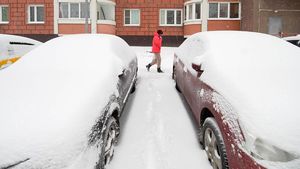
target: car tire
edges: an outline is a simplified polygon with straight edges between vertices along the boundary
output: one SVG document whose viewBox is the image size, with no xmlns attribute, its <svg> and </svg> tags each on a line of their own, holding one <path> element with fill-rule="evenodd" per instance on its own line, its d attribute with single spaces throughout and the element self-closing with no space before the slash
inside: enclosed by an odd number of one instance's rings
<svg viewBox="0 0 300 169">
<path fill-rule="evenodd" d="M 136 88 L 136 83 L 135 81 L 132 87 L 130 92 L 131 94 L 135 92 Z"/>
<path fill-rule="evenodd" d="M 178 92 L 181 93 L 181 91 L 176 81 L 175 82 L 175 87 Z"/>
<path fill-rule="evenodd" d="M 175 87 L 177 91 L 181 93 L 181 91 L 177 83 L 177 80 L 175 71 L 176 71 L 175 67 L 173 67 L 172 79 L 174 79 L 175 83 Z"/>
<path fill-rule="evenodd" d="M 105 126 L 106 128 L 103 134 L 101 147 L 101 151 L 100 158 L 99 162 L 96 167 L 98 169 L 104 169 L 107 164 L 112 160 L 114 151 L 114 147 L 117 142 L 118 135 L 119 131 L 119 125 L 117 121 L 114 117 L 111 116 L 107 121 Z"/>
<path fill-rule="evenodd" d="M 205 150 L 209 161 L 214 169 L 228 169 L 228 163 L 226 150 L 223 138 L 221 132 L 221 131 L 217 123 L 214 118 L 213 118 L 208 117 L 205 121 L 203 125 L 203 142 L 204 150 Z"/>
</svg>

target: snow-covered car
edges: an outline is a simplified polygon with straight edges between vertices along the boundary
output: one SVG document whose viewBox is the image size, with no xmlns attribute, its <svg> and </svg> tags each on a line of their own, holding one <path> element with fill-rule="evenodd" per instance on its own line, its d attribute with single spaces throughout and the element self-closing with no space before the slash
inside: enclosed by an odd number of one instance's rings
<svg viewBox="0 0 300 169">
<path fill-rule="evenodd" d="M 33 49 L 41 44 L 41 42 L 28 38 L 14 35 L 2 34 L 0 34 L 0 69 L 6 68 L 8 66 L 15 62 L 21 57 Z"/>
<path fill-rule="evenodd" d="M 300 34 L 296 36 L 291 36 L 283 38 L 285 40 L 299 47 L 300 47 Z"/>
<path fill-rule="evenodd" d="M 207 154 L 209 160 L 214 169 L 269 168 L 286 168 L 293 169 L 300 168 L 300 127 L 299 123 L 300 119 L 299 107 L 300 87 L 300 50 L 296 47 L 281 39 L 268 35 L 258 33 L 231 31 L 217 31 L 215 32 L 205 32 L 192 35 L 181 45 L 175 53 L 173 67 L 173 77 L 176 83 L 176 88 L 181 91 L 192 111 L 200 130 L 199 140 Z"/>
<path fill-rule="evenodd" d="M 135 86 L 137 74 L 137 59 L 135 54 L 124 40 L 112 35 L 88 34 L 86 35 L 69 35 L 53 39 L 41 45 L 21 58 L 7 69 L 3 69 L 0 73 L 1 88 L 0 103 L 0 168 L 20 168 L 33 169 L 37 168 L 50 169 L 73 168 L 103 168 L 111 159 L 119 133 L 119 118 L 131 92 L 135 91 Z"/>
</svg>

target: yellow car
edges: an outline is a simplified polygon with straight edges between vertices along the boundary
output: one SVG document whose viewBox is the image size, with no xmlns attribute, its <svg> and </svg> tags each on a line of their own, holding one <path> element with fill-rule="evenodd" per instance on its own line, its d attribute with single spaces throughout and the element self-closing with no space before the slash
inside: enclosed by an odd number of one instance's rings
<svg viewBox="0 0 300 169">
<path fill-rule="evenodd" d="M 7 67 L 18 60 L 21 57 L 36 47 L 41 44 L 41 42 L 28 38 L 23 37 L 14 35 L 0 34 L 0 69 L 6 68 Z"/>
</svg>

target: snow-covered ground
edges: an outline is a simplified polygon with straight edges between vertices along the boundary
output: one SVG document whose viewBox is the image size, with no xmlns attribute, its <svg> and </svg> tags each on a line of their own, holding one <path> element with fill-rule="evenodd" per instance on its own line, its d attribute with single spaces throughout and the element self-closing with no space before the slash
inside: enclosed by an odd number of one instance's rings
<svg viewBox="0 0 300 169">
<path fill-rule="evenodd" d="M 200 146 L 197 140 L 197 129 L 192 117 L 189 109 L 182 97 L 176 90 L 171 76 L 172 70 L 173 56 L 175 48 L 166 47 L 162 49 L 162 70 L 165 72 L 159 75 L 156 71 L 156 66 L 153 66 L 148 73 L 145 67 L 151 60 L 151 54 L 146 52 L 151 47 L 133 47 L 137 54 L 139 62 L 139 67 L 137 87 L 136 91 L 129 101 L 124 111 L 121 121 L 121 134 L 112 162 L 108 165 L 107 169 L 180 169 L 184 168 L 195 169 L 208 169 L 212 168 L 209 163 L 206 156 L 205 151 L 201 150 Z"/>
</svg>

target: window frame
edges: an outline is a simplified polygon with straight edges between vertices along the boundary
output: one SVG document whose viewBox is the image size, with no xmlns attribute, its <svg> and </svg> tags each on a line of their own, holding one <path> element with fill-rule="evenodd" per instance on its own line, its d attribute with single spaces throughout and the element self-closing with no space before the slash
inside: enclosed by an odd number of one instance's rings
<svg viewBox="0 0 300 169">
<path fill-rule="evenodd" d="M 45 20 L 46 16 L 45 15 L 45 6 L 42 4 L 29 4 L 27 8 L 27 23 L 30 24 L 45 24 Z M 37 8 L 39 7 L 43 7 L 44 16 L 43 17 L 43 21 L 37 21 L 37 15 L 38 17 L 37 12 L 38 11 Z M 30 8 L 33 7 L 34 7 L 34 21 L 30 21 L 31 16 L 30 15 Z"/>
<path fill-rule="evenodd" d="M 141 10 L 137 8 L 127 8 L 123 10 L 123 16 L 124 14 L 123 21 L 123 25 L 126 26 L 140 26 L 141 24 Z M 139 19 L 139 23 L 137 24 L 133 24 L 132 22 L 132 18 L 131 20 L 132 16 L 132 11 L 138 11 Z M 128 24 L 126 24 L 126 11 L 129 11 L 130 13 L 130 23 Z"/>
<path fill-rule="evenodd" d="M 9 10 L 9 5 L 0 5 L 0 24 L 9 24 L 9 13 L 10 13 Z M 3 13 L 2 15 L 2 10 L 4 7 L 8 8 L 7 19 L 8 21 L 3 21 L 2 19 Z"/>
<path fill-rule="evenodd" d="M 59 1 L 58 3 L 58 7 L 60 7 L 60 3 L 67 3 L 68 7 L 68 16 L 66 18 L 60 17 L 58 13 L 58 18 L 60 20 L 72 20 L 70 21 L 79 20 L 84 20 L 85 18 L 86 17 L 82 17 L 81 9 L 82 5 L 82 3 L 86 3 L 84 2 L 80 2 L 82 1 L 77 2 L 71 1 Z M 71 17 L 71 4 L 78 4 L 78 8 L 79 16 L 77 17 Z M 90 10 L 91 10 L 89 7 L 88 17 L 90 20 Z M 60 13 L 60 9 L 59 8 L 58 12 L 59 13 Z"/>
<path fill-rule="evenodd" d="M 175 8 L 174 9 L 164 8 L 165 9 L 160 9 L 159 14 L 159 26 L 176 26 L 174 27 L 178 26 L 178 27 L 183 25 L 183 9 Z M 174 13 L 174 24 L 168 24 L 167 21 L 167 11 L 173 11 Z M 177 11 L 180 11 L 181 15 L 181 22 L 179 25 L 177 22 Z M 162 24 L 161 15 L 163 10 L 164 12 L 165 10 L 165 19 L 164 17 L 165 24 Z"/>
<path fill-rule="evenodd" d="M 102 23 L 115 23 L 116 21 L 116 3 L 111 1 L 97 1 L 97 22 Z M 99 15 L 99 20 L 98 17 L 98 7 L 99 5 L 101 9 L 101 4 L 113 6 L 114 10 L 110 12 L 113 14 L 113 20 L 109 19 L 101 19 L 100 14 Z"/>
<path fill-rule="evenodd" d="M 212 1 L 214 2 L 209 2 L 209 4 L 217 3 L 218 5 L 218 16 L 215 18 L 213 18 L 209 17 L 209 13 L 210 11 L 208 7 L 208 20 L 241 20 L 241 2 L 216 2 Z M 238 13 L 238 18 L 231 18 L 230 16 L 231 12 L 230 8 L 231 4 L 238 4 L 238 5 L 239 10 L 238 8 L 239 15 Z M 221 10 L 220 5 L 222 4 L 227 4 L 227 17 L 220 17 Z"/>
<path fill-rule="evenodd" d="M 202 21 L 202 14 L 203 8 L 202 1 L 189 1 L 184 4 L 185 8 L 184 6 L 184 23 L 193 22 L 197 22 Z M 199 4 L 200 4 L 200 19 L 197 19 L 196 16 L 196 5 Z M 188 15 L 190 14 L 190 10 L 189 6 L 192 5 L 192 16 Z"/>
<path fill-rule="evenodd" d="M 68 5 L 68 18 L 71 19 L 81 19 L 81 3 L 79 2 L 69 2 Z M 71 7 L 73 3 L 75 6 L 75 4 L 78 5 L 78 17 L 72 17 L 72 13 L 71 10 L 72 8 Z"/>
</svg>

